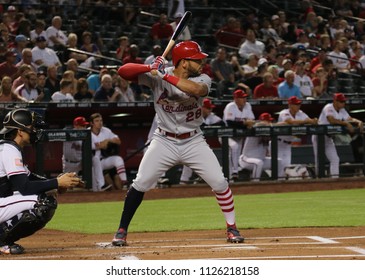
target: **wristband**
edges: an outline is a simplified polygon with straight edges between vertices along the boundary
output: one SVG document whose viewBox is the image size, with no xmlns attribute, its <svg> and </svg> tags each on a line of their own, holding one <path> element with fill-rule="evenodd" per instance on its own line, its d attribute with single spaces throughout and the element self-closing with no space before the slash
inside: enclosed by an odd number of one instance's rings
<svg viewBox="0 0 365 280">
<path fill-rule="evenodd" d="M 171 84 L 175 86 L 177 86 L 178 82 L 179 82 L 180 78 L 177 77 L 172 75 L 166 74 L 163 76 L 163 80 L 164 80 Z"/>
</svg>

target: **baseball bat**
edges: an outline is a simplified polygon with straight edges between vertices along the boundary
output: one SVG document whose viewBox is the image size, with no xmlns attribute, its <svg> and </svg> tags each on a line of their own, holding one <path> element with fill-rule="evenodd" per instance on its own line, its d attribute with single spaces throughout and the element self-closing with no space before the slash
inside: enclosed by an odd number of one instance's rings
<svg viewBox="0 0 365 280">
<path fill-rule="evenodd" d="M 166 58 L 167 55 L 171 50 L 175 44 L 175 42 L 187 26 L 192 17 L 192 13 L 190 11 L 186 11 L 178 24 L 174 32 L 165 49 L 162 55 L 162 57 Z M 153 69 L 151 72 L 153 75 L 157 75 L 157 70 Z"/>
</svg>

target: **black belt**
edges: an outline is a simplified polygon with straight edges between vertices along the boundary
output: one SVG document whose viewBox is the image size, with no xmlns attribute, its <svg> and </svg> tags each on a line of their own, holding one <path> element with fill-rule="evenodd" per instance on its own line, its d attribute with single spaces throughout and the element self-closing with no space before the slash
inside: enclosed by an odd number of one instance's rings
<svg viewBox="0 0 365 280">
<path fill-rule="evenodd" d="M 280 138 L 277 138 L 277 140 L 283 142 L 283 143 L 291 145 L 293 143 L 291 141 L 287 141 Z"/>
<path fill-rule="evenodd" d="M 158 128 L 160 133 L 161 133 L 166 136 L 178 139 L 186 139 L 191 137 L 197 133 L 197 132 L 195 129 L 194 131 L 180 134 L 176 134 L 166 131 L 165 131 L 160 128 Z"/>
<path fill-rule="evenodd" d="M 71 163 L 80 163 L 80 161 L 75 161 L 65 160 L 66 162 Z"/>
</svg>

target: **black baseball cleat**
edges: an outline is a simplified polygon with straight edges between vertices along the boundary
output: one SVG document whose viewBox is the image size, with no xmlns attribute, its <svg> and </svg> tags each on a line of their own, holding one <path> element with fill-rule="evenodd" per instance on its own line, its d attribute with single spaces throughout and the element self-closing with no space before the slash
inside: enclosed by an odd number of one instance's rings
<svg viewBox="0 0 365 280">
<path fill-rule="evenodd" d="M 0 254 L 11 254 L 13 255 L 20 254 L 24 253 L 24 249 L 21 245 L 15 243 L 8 245 L 6 245 L 0 244 Z"/>
<path fill-rule="evenodd" d="M 114 237 L 112 241 L 112 245 L 115 246 L 127 246 L 126 237 L 127 239 L 127 233 L 123 228 L 119 228 Z"/>
<path fill-rule="evenodd" d="M 228 227 L 227 230 L 227 242 L 236 243 L 243 243 L 244 241 L 244 237 L 241 236 L 239 231 L 235 228 L 232 227 Z"/>
<path fill-rule="evenodd" d="M 100 191 L 106 191 L 110 189 L 110 191 L 113 185 L 111 184 L 107 184 L 107 183 L 103 185 L 100 189 Z"/>
</svg>

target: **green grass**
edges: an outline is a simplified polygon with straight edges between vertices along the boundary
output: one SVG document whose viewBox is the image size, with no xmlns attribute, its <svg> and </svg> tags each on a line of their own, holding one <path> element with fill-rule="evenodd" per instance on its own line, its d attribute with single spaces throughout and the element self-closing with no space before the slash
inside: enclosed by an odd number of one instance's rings
<svg viewBox="0 0 365 280">
<path fill-rule="evenodd" d="M 354 189 L 346 190 L 282 193 L 276 194 L 242 195 L 235 196 L 235 205 L 238 228 L 267 228 L 323 226 L 365 226 L 365 189 Z M 212 194 L 212 197 L 181 199 L 146 200 L 140 206 L 129 228 L 129 232 L 190 230 L 213 229 L 221 229 L 225 225 L 223 216 Z M 123 205 L 121 202 L 60 204 L 55 215 L 46 228 L 68 231 L 86 233 L 112 233 L 117 229 Z"/>
</svg>

